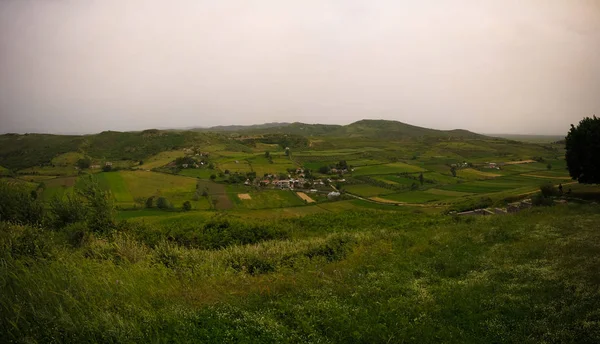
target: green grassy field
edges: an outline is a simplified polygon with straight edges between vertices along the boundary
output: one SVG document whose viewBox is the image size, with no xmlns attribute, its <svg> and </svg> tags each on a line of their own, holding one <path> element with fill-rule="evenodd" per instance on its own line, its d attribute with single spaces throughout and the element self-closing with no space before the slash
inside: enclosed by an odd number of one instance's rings
<svg viewBox="0 0 600 344">
<path fill-rule="evenodd" d="M 45 186 L 43 190 L 42 195 L 43 200 L 48 201 L 52 200 L 55 197 L 62 197 L 66 193 L 72 191 L 77 181 L 77 177 L 58 177 L 60 178 L 55 178 L 44 181 Z"/>
<path fill-rule="evenodd" d="M 166 165 L 178 158 L 186 156 L 182 150 L 177 151 L 169 151 L 161 152 L 148 158 L 144 160 L 142 165 L 137 166 L 137 168 L 145 170 L 150 170 L 154 168 L 158 168 Z"/>
<path fill-rule="evenodd" d="M 450 195 L 442 193 L 434 193 L 422 191 L 408 191 L 400 193 L 388 194 L 380 197 L 387 200 L 400 202 L 405 203 L 424 203 L 436 201 L 441 201 L 452 198 L 456 197 L 456 195 Z"/>
<path fill-rule="evenodd" d="M 52 164 L 56 165 L 57 166 L 68 166 L 75 167 L 79 159 L 83 159 L 85 157 L 82 153 L 76 152 L 69 152 L 67 153 L 61 154 L 55 157 L 51 160 Z"/>
<path fill-rule="evenodd" d="M 40 342 L 58 340 L 82 342 L 143 342 L 167 340 L 213 342 L 357 342 L 362 343 L 409 342 L 417 338 L 420 343 L 449 342 L 597 342 L 600 337 L 594 322 L 600 300 L 597 275 L 600 246 L 598 206 L 557 206 L 552 209 L 534 209 L 515 215 L 455 221 L 452 217 L 429 214 L 415 208 L 367 204 L 374 209 L 366 210 L 360 200 L 350 200 L 314 206 L 255 211 L 241 223 L 236 220 L 244 212 L 234 212 L 229 217 L 208 212 L 171 213 L 167 216 L 156 210 L 131 211 L 121 218 L 135 218 L 126 231 L 118 233 L 110 240 L 92 238 L 77 247 L 63 244 L 61 233 L 2 223 L 0 277 L 10 283 L 0 284 L 2 313 L 0 325 L 8 342 L 26 338 Z M 228 244 L 217 250 L 197 246 L 227 243 L 236 228 L 242 228 L 248 244 Z M 21 249 L 30 239 L 37 243 L 35 252 Z M 217 227 L 222 236 L 208 236 Z"/>
<path fill-rule="evenodd" d="M 188 169 L 184 169 L 180 170 L 178 174 L 183 176 L 192 177 L 203 179 L 209 179 L 211 175 L 215 175 L 219 172 L 217 171 L 206 168 L 186 168 Z"/>
<path fill-rule="evenodd" d="M 379 165 L 375 165 L 360 167 L 356 167 L 353 173 L 354 176 L 371 175 L 385 174 L 402 173 L 413 173 L 425 171 L 425 170 L 418 166 L 401 163 L 391 163 L 389 164 Z"/>
<path fill-rule="evenodd" d="M 278 208 L 283 208 L 297 206 L 301 206 L 305 204 L 299 197 L 295 195 L 293 191 L 285 190 L 266 190 L 262 191 L 251 191 L 247 192 L 239 191 L 229 193 L 229 198 L 234 201 L 236 208 L 253 209 Z M 239 194 L 248 194 L 251 199 L 240 199 Z"/>
<path fill-rule="evenodd" d="M 387 194 L 396 192 L 392 190 L 367 184 L 358 184 L 356 185 L 348 185 L 343 187 L 343 189 L 350 193 L 358 195 L 364 197 L 368 197 Z"/>
</svg>

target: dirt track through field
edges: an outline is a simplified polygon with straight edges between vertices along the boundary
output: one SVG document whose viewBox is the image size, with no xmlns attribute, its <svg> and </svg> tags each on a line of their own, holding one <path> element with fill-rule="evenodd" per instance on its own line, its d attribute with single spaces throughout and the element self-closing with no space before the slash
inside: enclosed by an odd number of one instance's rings
<svg viewBox="0 0 600 344">
<path fill-rule="evenodd" d="M 246 193 L 244 194 L 239 194 L 237 195 L 240 200 L 250 200 L 252 199 L 250 195 Z"/>
<path fill-rule="evenodd" d="M 300 198 L 304 200 L 308 203 L 314 203 L 315 201 L 310 197 L 303 192 L 297 192 L 297 194 Z"/>
<path fill-rule="evenodd" d="M 399 202 L 382 198 L 378 197 L 370 197 L 369 199 L 373 201 L 381 203 L 394 204 L 400 204 L 403 202 Z"/>
<path fill-rule="evenodd" d="M 505 162 L 505 165 L 524 164 L 529 163 L 534 163 L 537 161 L 533 160 L 523 160 L 521 161 L 517 161 Z"/>
</svg>

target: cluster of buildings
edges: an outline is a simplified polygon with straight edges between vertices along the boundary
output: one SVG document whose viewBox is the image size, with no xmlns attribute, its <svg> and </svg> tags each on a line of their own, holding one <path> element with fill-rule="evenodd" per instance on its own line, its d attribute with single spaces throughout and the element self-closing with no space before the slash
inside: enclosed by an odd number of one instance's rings
<svg viewBox="0 0 600 344">
<path fill-rule="evenodd" d="M 325 185 L 324 181 L 320 179 L 314 180 L 309 180 L 302 177 L 296 178 L 290 177 L 283 179 L 271 179 L 265 178 L 259 182 L 260 186 L 273 186 L 279 188 L 284 189 L 305 188 L 307 185 L 312 186 L 321 185 Z M 245 185 L 250 185 L 250 180 L 246 180 L 247 184 Z"/>
</svg>

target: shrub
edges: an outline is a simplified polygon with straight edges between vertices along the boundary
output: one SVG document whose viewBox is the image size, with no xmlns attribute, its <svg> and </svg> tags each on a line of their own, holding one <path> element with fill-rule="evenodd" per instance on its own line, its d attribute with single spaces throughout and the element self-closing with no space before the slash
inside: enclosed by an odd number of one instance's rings
<svg viewBox="0 0 600 344">
<path fill-rule="evenodd" d="M 14 185 L 4 181 L 0 181 L 0 221 L 8 221 L 23 224 L 36 224 L 41 222 L 43 218 L 43 206 L 37 199 L 33 199 L 29 191 L 20 185 Z"/>
<path fill-rule="evenodd" d="M 532 203 L 535 206 L 549 206 L 553 205 L 553 201 L 550 197 L 546 197 L 543 193 L 538 193 L 531 197 Z"/>
<path fill-rule="evenodd" d="M 547 183 L 542 185 L 540 187 L 541 194 L 545 197 L 548 197 L 557 196 L 559 193 L 557 189 L 550 183 Z"/>
<path fill-rule="evenodd" d="M 190 211 L 192 208 L 191 203 L 188 201 L 186 201 L 184 202 L 182 207 L 184 211 Z"/>
<path fill-rule="evenodd" d="M 154 205 L 154 198 L 156 197 L 152 196 L 148 198 L 145 203 L 146 208 L 152 208 Z"/>
<path fill-rule="evenodd" d="M 88 210 L 83 201 L 75 195 L 70 195 L 68 194 L 63 198 L 56 197 L 50 201 L 49 219 L 50 225 L 55 228 L 61 228 L 69 224 L 85 221 L 88 213 Z"/>
<path fill-rule="evenodd" d="M 86 224 L 82 222 L 76 222 L 78 223 L 73 223 L 66 226 L 61 230 L 67 235 L 67 241 L 71 246 L 76 247 L 80 247 L 85 245 L 89 243 L 92 237 Z"/>
<path fill-rule="evenodd" d="M 91 160 L 88 158 L 82 158 L 84 159 L 79 159 L 77 162 L 77 166 L 81 169 L 85 169 L 89 168 L 91 164 Z"/>
<path fill-rule="evenodd" d="M 89 176 L 89 178 L 83 180 L 83 186 L 77 190 L 80 197 L 84 200 L 88 207 L 87 220 L 88 227 L 94 232 L 99 233 L 107 233 L 111 232 L 116 228 L 115 223 L 115 208 L 109 193 L 101 188 L 100 187 L 97 181 L 93 176 Z"/>
<path fill-rule="evenodd" d="M 172 206 L 170 202 L 164 197 L 159 197 L 156 202 L 157 208 L 162 209 L 168 209 L 172 208 Z"/>
</svg>

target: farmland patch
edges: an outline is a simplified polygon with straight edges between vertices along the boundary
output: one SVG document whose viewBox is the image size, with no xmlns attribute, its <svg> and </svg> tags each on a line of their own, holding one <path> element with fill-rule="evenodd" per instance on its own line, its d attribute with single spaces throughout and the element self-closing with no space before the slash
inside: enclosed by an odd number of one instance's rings
<svg viewBox="0 0 600 344">
<path fill-rule="evenodd" d="M 426 171 L 424 169 L 418 166 L 399 162 L 397 163 L 393 163 L 381 165 L 375 165 L 360 167 L 356 167 L 353 173 L 354 176 L 369 175 L 375 175 L 399 173 L 414 173 Z"/>
<path fill-rule="evenodd" d="M 315 201 L 309 196 L 303 192 L 297 192 L 297 194 L 300 198 L 308 203 L 314 203 Z"/>
</svg>

